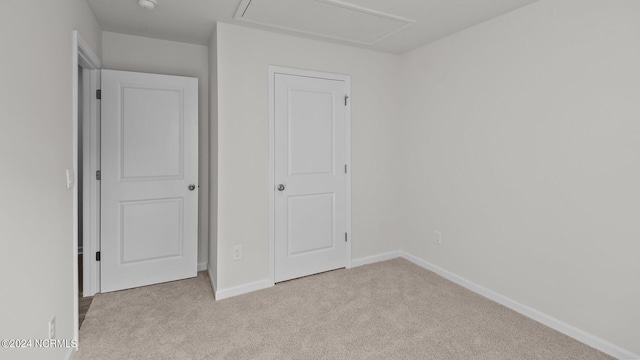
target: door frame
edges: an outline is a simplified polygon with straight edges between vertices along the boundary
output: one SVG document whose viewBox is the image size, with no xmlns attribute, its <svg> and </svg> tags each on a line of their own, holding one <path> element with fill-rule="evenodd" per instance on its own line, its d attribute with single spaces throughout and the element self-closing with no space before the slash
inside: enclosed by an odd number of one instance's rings
<svg viewBox="0 0 640 360">
<path fill-rule="evenodd" d="M 100 291 L 100 265 L 95 256 L 96 252 L 100 251 L 100 208 L 101 194 L 100 183 L 95 175 L 100 168 L 101 147 L 100 142 L 100 102 L 96 97 L 96 91 L 100 89 L 101 73 L 99 69 L 83 69 L 83 175 L 83 216 L 83 253 L 88 256 L 83 256 L 83 296 L 93 296 Z"/>
<path fill-rule="evenodd" d="M 345 266 L 348 269 L 352 267 L 352 246 L 353 238 L 351 228 L 351 113 L 351 76 L 347 75 L 301 69 L 270 65 L 268 66 L 269 106 L 269 163 L 268 186 L 267 190 L 269 198 L 269 281 L 271 285 L 275 285 L 275 188 L 276 184 L 275 179 L 275 78 L 276 74 L 281 74 L 324 79 L 344 81 L 348 98 L 345 117 L 346 125 L 346 155 L 346 163 L 348 170 L 346 176 L 346 230 L 348 234 L 348 240 L 346 245 Z"/>
<path fill-rule="evenodd" d="M 87 241 L 86 235 L 94 224 L 86 224 L 86 217 L 93 212 L 93 208 L 87 207 L 87 203 L 93 200 L 90 190 L 91 182 L 87 183 L 85 173 L 91 170 L 86 165 L 91 156 L 83 156 L 83 174 L 78 174 L 78 159 L 79 151 L 83 151 L 83 155 L 90 155 L 85 152 L 86 139 L 85 135 L 94 121 L 93 107 L 96 101 L 91 101 L 91 88 L 87 87 L 95 77 L 99 78 L 100 60 L 77 30 L 72 30 L 72 151 L 73 171 L 75 177 L 83 176 L 83 209 L 89 209 L 89 211 L 83 211 L 83 254 L 86 248 L 93 252 L 94 247 L 93 240 Z M 74 310 L 73 315 L 74 339 L 78 341 L 79 325 L 79 315 L 77 310 L 79 305 L 78 276 L 78 230 L 79 226 L 78 185 L 73 187 L 72 223 L 73 229 L 72 237 L 73 269 L 73 298 Z M 95 284 L 92 280 L 93 274 L 91 261 L 83 261 L 83 291 L 91 289 Z M 83 140 L 81 145 L 79 142 L 79 115 L 78 105 L 81 100 L 83 105 Z M 83 93 L 79 94 L 78 77 L 78 67 L 82 68 L 83 74 Z"/>
<path fill-rule="evenodd" d="M 83 157 L 83 173 L 76 176 L 82 176 L 83 186 L 83 254 L 88 255 L 83 257 L 83 296 L 93 296 L 100 290 L 99 275 L 100 268 L 93 255 L 99 248 L 100 213 L 99 215 L 100 192 L 99 183 L 94 176 L 99 168 L 100 162 L 100 146 L 99 142 L 100 132 L 100 104 L 94 95 L 99 88 L 101 63 L 99 59 L 78 32 L 74 30 L 74 46 L 76 53 L 73 58 L 77 59 L 76 70 L 79 65 L 83 72 L 82 94 L 78 93 L 76 75 L 74 75 L 74 101 L 82 101 L 82 144 L 77 144 L 74 153 L 77 157 L 77 151 L 82 151 Z M 77 114 L 78 104 L 74 102 L 74 128 L 78 129 L 79 114 Z"/>
</svg>

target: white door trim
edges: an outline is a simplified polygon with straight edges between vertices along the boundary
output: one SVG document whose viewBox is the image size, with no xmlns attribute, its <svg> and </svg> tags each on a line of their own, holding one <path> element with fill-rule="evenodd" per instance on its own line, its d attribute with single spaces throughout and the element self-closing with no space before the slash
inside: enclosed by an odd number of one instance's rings
<svg viewBox="0 0 640 360">
<path fill-rule="evenodd" d="M 100 183 L 96 178 L 96 173 L 100 168 L 100 102 L 95 95 L 100 86 L 101 75 L 98 69 L 83 69 L 83 148 L 83 210 L 83 251 L 84 255 L 83 262 L 83 296 L 93 296 L 100 291 L 100 267 L 95 258 L 95 254 L 100 248 Z"/>
<path fill-rule="evenodd" d="M 275 174 L 274 170 L 275 160 L 275 74 L 282 74 L 344 81 L 346 86 L 348 99 L 345 117 L 346 125 L 346 161 L 348 169 L 346 176 L 346 230 L 348 234 L 348 239 L 346 247 L 346 268 L 352 268 L 351 254 L 353 238 L 351 228 L 351 118 L 351 77 L 347 75 L 292 68 L 270 65 L 268 68 L 269 77 L 268 81 L 269 91 L 269 163 L 268 186 L 267 190 L 269 198 L 269 281 L 271 285 L 275 284 L 275 216 L 274 212 L 275 208 Z"/>
<path fill-rule="evenodd" d="M 90 47 L 77 30 L 73 30 L 72 35 L 72 140 L 72 156 L 74 177 L 78 178 L 78 153 L 80 149 L 78 142 L 79 117 L 78 108 L 79 101 L 78 72 L 78 67 L 97 71 L 101 66 L 99 58 L 95 54 Z M 74 186 L 72 192 L 73 193 L 72 218 L 73 234 L 72 232 L 73 276 L 73 299 L 74 309 L 78 309 L 79 304 L 78 297 L 78 215 L 79 211 L 78 204 L 78 187 Z M 78 311 L 73 311 L 74 340 L 78 341 L 78 330 L 79 324 Z M 83 271 L 86 271 L 87 267 L 85 264 Z"/>
</svg>

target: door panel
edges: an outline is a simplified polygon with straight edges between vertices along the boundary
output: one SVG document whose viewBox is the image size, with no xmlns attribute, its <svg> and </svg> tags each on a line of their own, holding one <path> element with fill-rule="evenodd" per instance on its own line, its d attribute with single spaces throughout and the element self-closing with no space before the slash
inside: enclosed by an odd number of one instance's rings
<svg viewBox="0 0 640 360">
<path fill-rule="evenodd" d="M 175 91 L 126 87 L 122 87 L 122 101 L 123 109 L 120 125 L 126 135 L 121 143 L 122 163 L 122 180 L 138 180 L 146 178 L 156 178 L 181 177 L 183 168 L 182 141 L 184 126 L 183 119 L 180 113 L 182 95 L 180 91 Z"/>
<path fill-rule="evenodd" d="M 277 282 L 343 267 L 346 265 L 346 244 L 344 238 L 346 230 L 346 176 L 344 172 L 346 161 L 346 107 L 343 100 L 348 90 L 344 81 L 292 75 L 275 74 L 274 114 L 275 118 L 275 182 L 284 186 L 282 191 L 276 190 L 275 201 L 275 281 Z"/>
<path fill-rule="evenodd" d="M 289 134 L 288 138 L 289 144 L 289 176 L 317 174 L 332 174 L 334 169 L 334 160 L 333 147 L 334 143 L 333 114 L 333 94 L 311 91 L 306 91 L 302 89 L 291 89 L 289 95 L 289 113 L 288 119 Z"/>
<path fill-rule="evenodd" d="M 197 185 L 192 192 L 188 185 L 197 183 L 198 144 L 197 139 L 197 79 L 162 75 L 102 70 L 102 120 L 101 136 L 102 150 L 101 187 L 102 191 L 101 214 L 101 291 L 106 292 L 197 276 Z"/>
<path fill-rule="evenodd" d="M 333 249 L 335 243 L 334 218 L 335 217 L 334 210 L 335 203 L 334 198 L 335 194 L 331 193 L 288 197 L 288 257 L 322 251 Z"/>
<path fill-rule="evenodd" d="M 120 214 L 121 228 L 120 241 L 122 264 L 127 264 L 171 257 L 178 257 L 182 255 L 183 201 L 182 198 L 140 201 L 126 201 L 120 202 Z"/>
</svg>

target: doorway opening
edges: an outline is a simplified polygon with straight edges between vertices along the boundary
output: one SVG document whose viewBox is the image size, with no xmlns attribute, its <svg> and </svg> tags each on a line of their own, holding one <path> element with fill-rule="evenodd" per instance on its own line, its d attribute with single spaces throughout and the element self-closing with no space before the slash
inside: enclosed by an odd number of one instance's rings
<svg viewBox="0 0 640 360">
<path fill-rule="evenodd" d="M 76 185 L 73 190 L 73 225 L 73 265 L 74 283 L 73 290 L 74 308 L 79 310 L 74 313 L 74 338 L 77 342 L 80 323 L 81 303 L 88 311 L 87 297 L 96 294 L 96 283 L 90 279 L 95 276 L 95 265 L 90 255 L 95 250 L 94 239 L 95 226 L 90 222 L 93 215 L 88 206 L 97 194 L 89 176 L 91 170 L 90 161 L 95 155 L 91 150 L 93 144 L 89 135 L 96 127 L 99 112 L 98 105 L 91 95 L 93 89 L 97 88 L 99 80 L 100 61 L 88 44 L 82 37 L 76 29 L 72 33 L 72 98 L 73 102 L 72 113 L 72 144 L 73 172 L 76 179 Z"/>
</svg>

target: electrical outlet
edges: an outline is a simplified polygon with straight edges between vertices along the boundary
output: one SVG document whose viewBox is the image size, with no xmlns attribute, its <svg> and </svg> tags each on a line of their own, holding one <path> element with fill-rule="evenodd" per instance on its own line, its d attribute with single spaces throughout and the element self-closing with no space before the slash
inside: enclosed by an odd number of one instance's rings
<svg viewBox="0 0 640 360">
<path fill-rule="evenodd" d="M 49 322 L 49 339 L 55 339 L 56 327 L 56 319 L 54 315 Z"/>
<path fill-rule="evenodd" d="M 434 231 L 434 243 L 438 245 L 442 245 L 442 233 L 439 231 Z"/>
<path fill-rule="evenodd" d="M 232 255 L 233 260 L 240 260 L 242 257 L 242 247 L 241 245 L 237 245 L 233 247 L 233 257 Z"/>
</svg>

